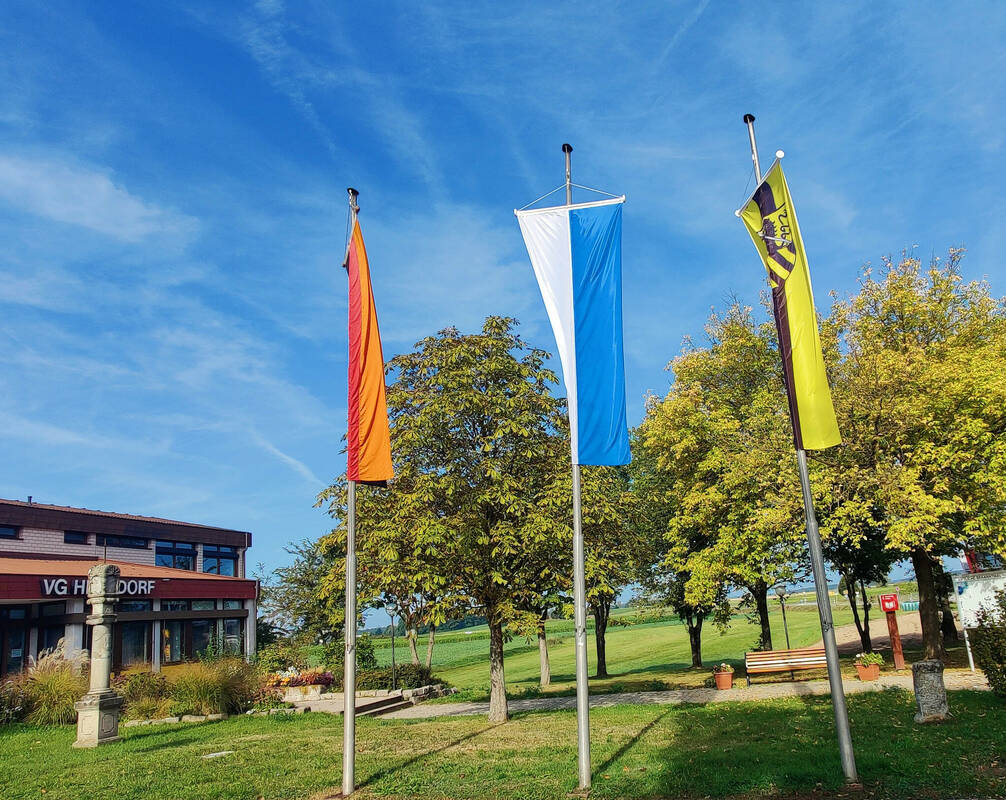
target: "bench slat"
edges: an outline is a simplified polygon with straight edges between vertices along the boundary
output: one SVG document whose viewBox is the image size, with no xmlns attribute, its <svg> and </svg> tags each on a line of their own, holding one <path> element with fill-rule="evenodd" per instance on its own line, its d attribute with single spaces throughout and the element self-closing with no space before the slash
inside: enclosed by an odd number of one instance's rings
<svg viewBox="0 0 1006 800">
<path fill-rule="evenodd" d="M 745 667 L 747 673 L 781 672 L 808 669 L 818 669 L 827 667 L 825 652 L 823 648 L 803 648 L 799 649 L 766 651 L 753 651 L 745 654 Z"/>
</svg>

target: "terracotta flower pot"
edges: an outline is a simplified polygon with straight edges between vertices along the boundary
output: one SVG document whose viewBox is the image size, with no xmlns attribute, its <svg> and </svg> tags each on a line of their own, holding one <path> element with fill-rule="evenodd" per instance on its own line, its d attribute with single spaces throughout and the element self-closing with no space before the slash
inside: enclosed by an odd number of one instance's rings
<svg viewBox="0 0 1006 800">
<path fill-rule="evenodd" d="M 724 690 L 731 689 L 733 685 L 734 672 L 715 672 L 714 676 L 716 688 L 720 690 Z"/>
<path fill-rule="evenodd" d="M 865 681 L 873 681 L 879 679 L 880 668 L 880 664 L 872 664 L 867 666 L 857 663 L 856 666 L 858 674 L 860 680 Z"/>
</svg>

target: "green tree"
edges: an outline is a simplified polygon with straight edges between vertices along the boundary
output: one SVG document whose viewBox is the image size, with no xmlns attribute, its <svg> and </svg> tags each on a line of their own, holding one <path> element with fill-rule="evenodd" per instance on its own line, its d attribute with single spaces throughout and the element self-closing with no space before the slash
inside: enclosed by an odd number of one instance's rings
<svg viewBox="0 0 1006 800">
<path fill-rule="evenodd" d="M 835 303 L 825 329 L 841 358 L 834 371 L 834 396 L 844 443 L 823 456 L 831 476 L 829 517 L 864 520 L 882 508 L 887 550 L 911 559 L 917 576 L 926 658 L 942 657 L 938 576 L 940 559 L 968 547 L 1001 554 L 1006 550 L 1006 380 L 1002 366 L 1006 352 L 1006 305 L 982 282 L 964 282 L 959 271 L 963 250 L 951 250 L 947 259 L 935 258 L 926 268 L 916 258 L 886 259 L 877 278 L 868 267 L 863 273 L 857 295 Z M 844 525 L 844 533 L 853 545 L 868 533 L 868 525 Z"/>
<path fill-rule="evenodd" d="M 789 582 L 805 573 L 804 526 L 800 492 L 774 325 L 755 322 L 752 310 L 735 302 L 722 314 L 713 314 L 706 325 L 707 347 L 698 347 L 687 342 L 683 353 L 671 363 L 676 379 L 666 398 L 650 403 L 644 426 L 645 444 L 656 454 L 657 468 L 664 473 L 673 499 L 667 524 L 665 565 L 676 575 L 687 575 L 683 600 L 693 608 L 716 609 L 726 583 L 747 588 L 753 600 L 760 625 L 759 647 L 772 649 L 767 591 L 779 582 Z"/>
<path fill-rule="evenodd" d="M 547 352 L 528 347 L 516 331 L 516 320 L 489 316 L 478 334 L 466 335 L 451 327 L 418 342 L 414 351 L 395 357 L 388 365 L 394 379 L 387 391 L 396 477 L 390 499 L 376 504 L 377 490 L 359 492 L 369 498 L 358 516 L 361 542 L 370 535 L 388 543 L 407 531 L 408 544 L 387 547 L 434 558 L 428 577 L 437 580 L 436 596 L 486 616 L 490 632 L 490 722 L 508 719 L 503 658 L 504 630 L 542 598 L 540 554 L 564 552 L 568 542 L 558 540 L 564 530 L 540 505 L 563 454 L 563 402 L 550 393 L 556 375 L 546 366 Z"/>
<path fill-rule="evenodd" d="M 283 549 L 294 558 L 291 564 L 275 569 L 269 574 L 260 574 L 260 612 L 263 619 L 274 629 L 289 637 L 295 637 L 315 643 L 334 641 L 341 638 L 345 615 L 343 596 L 326 595 L 323 590 L 336 555 L 327 552 L 319 542 L 305 539 L 291 544 Z"/>
<path fill-rule="evenodd" d="M 632 463 L 630 468 L 632 491 L 636 505 L 636 523 L 642 536 L 638 552 L 636 582 L 649 605 L 670 606 L 688 628 L 692 667 L 702 667 L 702 631 L 705 620 L 712 614 L 722 621 L 730 615 L 726 584 L 721 582 L 711 604 L 691 604 L 686 598 L 685 590 L 691 575 L 686 571 L 676 571 L 668 565 L 668 551 L 673 546 L 678 548 L 673 560 L 683 564 L 688 558 L 708 546 L 712 537 L 695 528 L 687 542 L 669 542 L 668 537 L 669 524 L 680 504 L 679 493 L 690 490 L 690 483 L 679 475 L 676 481 L 673 469 L 661 469 L 658 450 L 647 443 L 647 424 L 645 420 L 632 434 Z M 657 402 L 651 396 L 646 407 L 651 410 Z M 668 463 L 672 468 L 677 462 L 672 461 Z"/>
<path fill-rule="evenodd" d="M 358 601 L 361 607 L 391 607 L 404 626 L 412 663 L 420 664 L 417 641 L 420 627 L 427 627 L 427 667 L 431 666 L 436 628 L 454 611 L 448 576 L 449 569 L 442 559 L 443 552 L 432 539 L 417 537 L 415 527 L 402 516 L 393 517 L 390 510 L 398 502 L 395 492 L 387 488 L 360 484 L 357 489 L 357 557 Z M 320 543 L 321 551 L 332 555 L 331 567 L 324 579 L 321 596 L 326 600 L 345 597 L 345 524 L 347 489 L 346 477 L 342 476 L 319 495 L 316 505 L 327 504 L 328 513 L 336 520 L 336 527 Z"/>
</svg>

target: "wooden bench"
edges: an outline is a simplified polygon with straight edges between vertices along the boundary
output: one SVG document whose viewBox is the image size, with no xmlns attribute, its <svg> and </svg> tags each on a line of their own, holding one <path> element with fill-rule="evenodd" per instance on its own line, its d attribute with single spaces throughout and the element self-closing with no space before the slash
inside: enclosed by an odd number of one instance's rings
<svg viewBox="0 0 1006 800">
<path fill-rule="evenodd" d="M 824 648 L 805 648 L 788 650 L 756 651 L 745 653 L 745 665 L 747 684 L 751 686 L 751 674 L 768 673 L 827 668 L 826 656 Z"/>
</svg>

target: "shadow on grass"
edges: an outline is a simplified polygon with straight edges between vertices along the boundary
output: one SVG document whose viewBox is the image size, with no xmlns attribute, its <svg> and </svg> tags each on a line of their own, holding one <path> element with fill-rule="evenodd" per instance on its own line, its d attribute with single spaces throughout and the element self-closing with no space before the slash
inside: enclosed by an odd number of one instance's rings
<svg viewBox="0 0 1006 800">
<path fill-rule="evenodd" d="M 600 775 L 606 772 L 613 764 L 619 760 L 638 743 L 640 739 L 650 731 L 673 711 L 673 707 L 669 707 L 652 719 L 620 747 L 600 765 L 593 769 L 592 774 L 596 775 Z"/>
<path fill-rule="evenodd" d="M 485 733 L 491 726 L 487 725 L 487 727 L 470 733 L 437 747 L 415 755 L 398 764 L 384 768 L 369 776 L 360 784 L 360 788 L 370 786 L 432 756 L 436 755 L 473 739 Z"/>
</svg>

